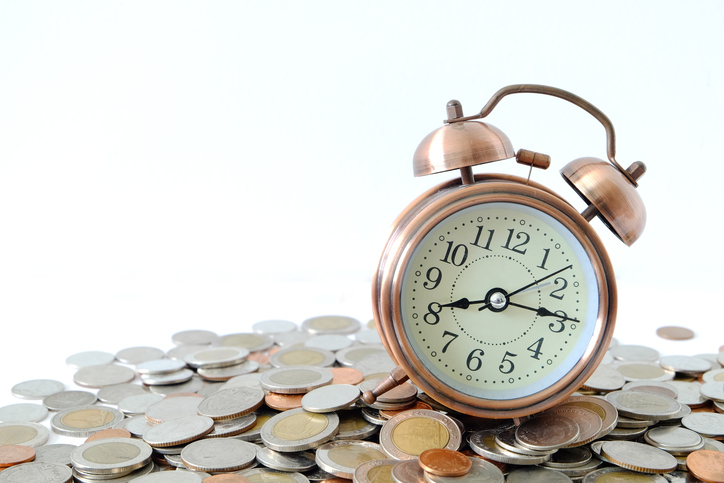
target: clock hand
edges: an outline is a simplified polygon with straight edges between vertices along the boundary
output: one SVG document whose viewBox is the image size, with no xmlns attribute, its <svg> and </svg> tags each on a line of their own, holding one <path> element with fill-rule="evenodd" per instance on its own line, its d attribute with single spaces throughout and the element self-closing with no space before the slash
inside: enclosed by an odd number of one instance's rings
<svg viewBox="0 0 724 483">
<path fill-rule="evenodd" d="M 553 317 L 557 317 L 562 319 L 571 321 L 576 322 L 580 322 L 579 320 L 560 315 L 550 311 L 544 307 L 534 308 L 508 301 L 508 305 L 517 307 L 525 309 L 536 312 L 538 316 Z"/>
<path fill-rule="evenodd" d="M 483 303 L 487 302 L 484 300 L 469 301 L 467 298 L 462 298 L 458 300 L 447 304 L 442 304 L 439 306 L 444 307 L 456 308 L 467 309 L 471 305 Z"/>
</svg>

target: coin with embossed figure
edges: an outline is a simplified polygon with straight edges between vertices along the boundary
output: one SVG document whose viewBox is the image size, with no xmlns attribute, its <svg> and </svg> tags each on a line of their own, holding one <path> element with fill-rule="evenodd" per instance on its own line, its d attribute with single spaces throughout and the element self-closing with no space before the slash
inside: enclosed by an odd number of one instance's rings
<svg viewBox="0 0 724 483">
<path fill-rule="evenodd" d="M 71 460 L 74 469 L 88 475 L 98 475 L 99 479 L 107 479 L 102 477 L 112 475 L 118 476 L 128 474 L 145 466 L 150 463 L 152 451 L 151 447 L 142 441 L 126 438 L 110 438 L 90 442 L 82 444 L 71 453 Z"/>
<path fill-rule="evenodd" d="M 71 469 L 64 465 L 50 463 L 36 462 L 27 462 L 11 467 L 0 472 L 0 483 L 70 483 L 73 478 Z"/>
<path fill-rule="evenodd" d="M 175 419 L 163 422 L 148 429 L 143 435 L 143 441 L 153 447 L 164 447 L 175 446 L 185 444 L 200 438 L 211 432 L 214 426 L 214 422 L 211 418 L 203 416 L 189 416 L 181 418 Z"/>
<path fill-rule="evenodd" d="M 266 446 L 276 451 L 285 452 L 295 452 L 315 448 L 331 440 L 337 433 L 339 429 L 339 417 L 334 413 L 310 413 L 302 408 L 298 408 L 281 413 L 268 420 L 261 429 L 261 438 Z"/>
<path fill-rule="evenodd" d="M 517 427 L 515 435 L 518 442 L 526 448 L 538 451 L 546 451 L 564 447 L 576 442 L 580 433 L 579 425 L 573 420 L 564 416 L 549 414 L 543 414 L 523 422 Z"/>
<path fill-rule="evenodd" d="M 323 444 L 316 449 L 316 455 L 315 459 L 318 466 L 324 470 L 338 477 L 352 479 L 356 468 L 363 463 L 373 460 L 384 460 L 388 458 L 379 444 L 371 442 L 354 440 L 346 441 L 334 441 Z"/>
<path fill-rule="evenodd" d="M 660 420 L 674 417 L 681 409 L 681 404 L 669 397 L 660 394 L 644 392 L 624 391 L 614 391 L 606 395 L 604 398 L 617 408 L 619 414 L 634 418 Z"/>
<path fill-rule="evenodd" d="M 401 413 L 389 419 L 382 428 L 379 437 L 380 443 L 385 452 L 393 458 L 401 460 L 418 458 L 423 451 L 430 449 L 441 448 L 458 450 L 462 441 L 461 430 L 455 421 L 450 417 L 438 412 L 427 410 L 409 410 Z"/>
<path fill-rule="evenodd" d="M 303 408 L 308 411 L 313 412 L 325 413 L 348 408 L 358 400 L 361 395 L 360 391 L 356 386 L 343 384 L 337 384 L 320 387 L 309 392 L 302 397 L 301 402 Z"/>
<path fill-rule="evenodd" d="M 677 466 L 676 458 L 667 452 L 649 445 L 630 441 L 605 441 L 601 447 L 601 453 L 610 461 L 619 466 L 635 471 L 646 473 L 664 473 L 674 470 Z"/>
<path fill-rule="evenodd" d="M 11 388 L 12 395 L 21 399 L 42 399 L 47 396 L 64 390 L 65 386 L 62 382 L 56 380 L 44 379 L 38 379 L 21 382 Z"/>
<path fill-rule="evenodd" d="M 221 390 L 203 399 L 198 406 L 197 409 L 199 415 L 206 416 L 218 421 L 238 418 L 254 411 L 260 407 L 264 401 L 264 393 L 261 389 L 252 387 L 235 387 Z"/>
<path fill-rule="evenodd" d="M 566 417 L 572 420 L 578 425 L 580 430 L 578 438 L 573 442 L 568 445 L 568 447 L 575 447 L 587 444 L 597 438 L 601 431 L 603 423 L 601 417 L 594 411 L 583 407 L 559 405 L 544 412 L 543 414 L 554 414 Z"/>
<path fill-rule="evenodd" d="M 45 397 L 42 402 L 46 408 L 52 411 L 59 411 L 75 407 L 91 405 L 95 403 L 97 399 L 96 395 L 88 391 L 68 390 L 70 391 L 64 391 Z"/>
<path fill-rule="evenodd" d="M 124 419 L 124 414 L 117 409 L 105 406 L 95 405 L 71 408 L 57 413 L 51 420 L 51 427 L 55 433 L 67 436 L 83 437 L 87 437 L 101 430 L 111 428 Z"/>
</svg>

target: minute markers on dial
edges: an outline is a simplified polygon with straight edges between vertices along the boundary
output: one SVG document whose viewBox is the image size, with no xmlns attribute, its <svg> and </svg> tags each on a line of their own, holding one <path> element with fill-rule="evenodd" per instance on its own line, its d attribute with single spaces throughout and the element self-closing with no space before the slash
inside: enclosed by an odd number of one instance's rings
<svg viewBox="0 0 724 483">
<path fill-rule="evenodd" d="M 559 274 L 564 271 L 568 269 L 572 269 L 574 265 L 569 265 L 562 268 L 542 278 L 524 286 L 514 291 L 507 294 L 508 299 L 517 294 L 522 292 L 527 289 L 541 283 L 545 280 Z M 478 309 L 479 311 L 483 310 L 488 307 L 489 304 L 483 306 Z"/>
</svg>

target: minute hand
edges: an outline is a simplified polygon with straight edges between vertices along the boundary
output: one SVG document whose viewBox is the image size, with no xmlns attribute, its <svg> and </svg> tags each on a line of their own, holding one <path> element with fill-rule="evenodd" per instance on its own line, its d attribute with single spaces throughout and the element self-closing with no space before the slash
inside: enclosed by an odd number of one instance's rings
<svg viewBox="0 0 724 483">
<path fill-rule="evenodd" d="M 510 297 L 544 281 L 545 280 L 554 276 L 568 269 L 572 269 L 572 264 L 561 269 L 542 278 L 512 292 L 508 293 L 508 297 Z"/>
</svg>

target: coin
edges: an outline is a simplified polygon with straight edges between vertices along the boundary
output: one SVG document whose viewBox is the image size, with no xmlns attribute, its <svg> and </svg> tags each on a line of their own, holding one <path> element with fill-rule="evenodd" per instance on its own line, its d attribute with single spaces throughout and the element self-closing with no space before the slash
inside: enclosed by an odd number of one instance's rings
<svg viewBox="0 0 724 483">
<path fill-rule="evenodd" d="M 658 364 L 643 362 L 627 362 L 623 363 L 617 363 L 614 367 L 622 374 L 623 374 L 626 381 L 667 381 L 673 379 L 675 375 L 674 371 L 667 370 L 663 368 Z"/>
<path fill-rule="evenodd" d="M 427 450 L 421 453 L 419 459 L 419 463 L 423 470 L 431 474 L 443 476 L 461 476 L 466 474 L 470 471 L 472 464 L 471 460 L 463 454 L 457 451 L 438 448 Z"/>
<path fill-rule="evenodd" d="M 670 355 L 668 356 L 662 356 L 659 360 L 659 364 L 665 369 L 674 371 L 678 373 L 692 374 L 696 375 L 701 374 L 712 369 L 712 366 L 710 362 L 704 359 L 694 356 Z"/>
<path fill-rule="evenodd" d="M 551 468 L 566 468 L 582 466 L 591 461 L 592 455 L 591 451 L 585 447 L 577 447 L 573 448 L 565 448 L 558 450 L 553 454 L 551 455 L 551 459 L 542 465 Z"/>
<path fill-rule="evenodd" d="M 649 445 L 628 441 L 606 441 L 601 447 L 601 453 L 610 461 L 619 466 L 644 473 L 664 473 L 674 470 L 677 466 L 676 458 L 664 451 Z"/>
<path fill-rule="evenodd" d="M 337 414 L 340 420 L 338 433 L 335 437 L 336 440 L 362 439 L 366 439 L 378 432 L 380 427 L 379 425 L 371 423 L 362 417 L 361 413 L 355 410 L 349 410 L 345 411 L 338 411 Z"/>
<path fill-rule="evenodd" d="M 300 473 L 296 472 L 281 472 L 267 468 L 255 468 L 242 471 L 238 474 L 247 478 L 250 483 L 308 483 L 310 480 Z M 328 483 L 338 483 L 333 480 L 329 480 Z M 319 483 L 327 483 L 327 479 L 323 481 Z"/>
<path fill-rule="evenodd" d="M 344 478 L 352 478 L 357 467 L 363 463 L 372 460 L 385 460 L 387 457 L 379 444 L 370 442 L 354 440 L 346 441 L 334 441 L 323 444 L 316 449 L 316 455 L 315 459 L 318 466 L 324 470 L 336 476 Z"/>
<path fill-rule="evenodd" d="M 266 390 L 282 394 L 304 394 L 314 389 L 331 384 L 333 377 L 332 372 L 328 369 L 321 367 L 302 365 L 296 365 L 298 366 L 280 367 L 266 371 L 263 373 L 259 381 L 260 385 Z"/>
<path fill-rule="evenodd" d="M 62 391 L 45 397 L 42 402 L 46 408 L 52 411 L 59 411 L 75 407 L 91 405 L 95 403 L 97 399 L 96 395 L 87 391 L 82 391 L 71 390 L 67 391 Z"/>
<path fill-rule="evenodd" d="M 389 419 L 382 428 L 379 437 L 380 443 L 384 451 L 393 458 L 401 460 L 417 458 L 424 450 L 442 448 L 455 450 L 459 449 L 462 440 L 460 428 L 451 417 L 429 410 L 409 410 L 401 413 Z"/>
<path fill-rule="evenodd" d="M 19 403 L 0 407 L 0 422 L 41 422 L 48 414 L 48 409 L 42 405 L 27 403 Z"/>
<path fill-rule="evenodd" d="M 65 465 L 37 462 L 27 462 L 11 467 L 0 472 L 0 483 L 16 483 L 20 482 L 27 483 L 70 483 L 72 480 L 72 470 Z"/>
<path fill-rule="evenodd" d="M 704 383 L 700 387 L 700 393 L 707 398 L 716 401 L 720 402 L 724 401 L 724 384 L 717 381 Z"/>
<path fill-rule="evenodd" d="M 67 466 L 71 465 L 70 455 L 77 447 L 76 445 L 66 444 L 46 444 L 35 448 L 35 462 L 58 464 Z"/>
<path fill-rule="evenodd" d="M 686 455 L 696 450 L 704 448 L 704 440 L 698 433 L 682 427 L 662 427 L 651 428 L 645 435 L 645 441 L 651 445 L 668 452 L 676 456 Z"/>
<path fill-rule="evenodd" d="M 57 380 L 41 379 L 36 379 L 22 382 L 17 384 L 11 388 L 12 395 L 21 399 L 42 399 L 52 394 L 62 391 L 65 387 L 63 383 Z"/>
<path fill-rule="evenodd" d="M 178 346 L 187 345 L 209 345 L 217 341 L 218 335 L 212 331 L 204 330 L 187 330 L 174 333 L 172 336 L 172 342 Z"/>
<path fill-rule="evenodd" d="M 372 460 L 362 463 L 354 470 L 353 479 L 353 483 L 381 483 L 393 481 L 392 472 L 395 465 L 399 463 L 399 461 L 392 459 L 382 459 L 380 460 Z"/>
<path fill-rule="evenodd" d="M 360 391 L 356 386 L 343 384 L 324 386 L 313 390 L 304 395 L 301 400 L 302 407 L 306 410 L 312 412 L 324 413 L 335 411 L 341 409 L 348 408 L 358 400 L 361 395 Z"/>
<path fill-rule="evenodd" d="M 345 335 L 335 334 L 320 334 L 318 335 L 314 335 L 305 340 L 303 344 L 306 347 L 320 348 L 328 351 L 335 352 L 348 348 L 352 345 L 352 340 Z"/>
<path fill-rule="evenodd" d="M 443 476 L 431 474 L 426 472 L 424 475 L 425 481 L 429 483 L 477 483 L 481 482 L 502 483 L 505 481 L 504 476 L 500 469 L 496 467 L 493 463 L 474 457 L 471 461 L 471 468 L 468 473 L 462 476 Z"/>
<path fill-rule="evenodd" d="M 36 453 L 34 449 L 28 446 L 18 445 L 4 445 L 0 447 L 0 468 L 6 468 L 33 460 L 35 457 Z"/>
<path fill-rule="evenodd" d="M 580 433 L 580 429 L 577 423 L 569 418 L 557 415 L 548 414 L 544 414 L 532 418 L 521 423 L 516 429 L 515 435 L 517 440 L 523 447 L 538 451 L 544 451 L 561 448 L 570 445 L 576 441 Z"/>
<path fill-rule="evenodd" d="M 700 450 L 694 452 L 687 456 L 686 460 L 686 464 L 690 472 L 698 479 L 709 482 L 719 482 L 724 481 L 724 453 L 708 450 Z"/>
<path fill-rule="evenodd" d="M 334 367 L 329 369 L 333 375 L 332 385 L 341 384 L 345 384 L 356 385 L 360 383 L 364 380 L 364 376 L 361 371 L 354 369 L 350 367 Z"/>
<path fill-rule="evenodd" d="M 111 428 L 124 419 L 124 414 L 120 411 L 110 407 L 94 405 L 85 406 L 70 408 L 57 413 L 51 420 L 51 427 L 55 433 L 68 436 L 83 437 L 87 437 L 101 430 Z"/>
<path fill-rule="evenodd" d="M 80 386 L 92 388 L 102 388 L 108 386 L 130 382 L 134 379 L 136 375 L 134 370 L 124 366 L 110 364 L 106 365 L 89 366 L 80 368 L 73 377 L 74 382 Z"/>
<path fill-rule="evenodd" d="M 608 467 L 600 469 L 594 471 L 585 476 L 582 483 L 596 483 L 617 482 L 626 483 L 624 482 L 639 483 L 666 483 L 667 481 L 663 476 L 656 474 L 644 474 L 619 467 Z"/>
<path fill-rule="evenodd" d="M 233 334 L 229 334 L 221 337 L 218 343 L 220 346 L 227 347 L 236 347 L 245 349 L 249 352 L 254 352 L 266 350 L 268 349 L 273 345 L 274 341 L 271 336 L 259 333 L 237 333 Z"/>
<path fill-rule="evenodd" d="M 589 378 L 583 383 L 582 388 L 601 392 L 608 392 L 620 389 L 625 385 L 625 378 L 619 371 L 612 367 L 607 365 L 600 365 Z"/>
<path fill-rule="evenodd" d="M 304 472 L 312 469 L 317 466 L 315 460 L 315 454 L 311 452 L 292 452 L 284 453 L 275 451 L 269 448 L 262 448 L 257 451 L 256 458 L 258 462 L 269 468 L 281 471 Z"/>
<path fill-rule="evenodd" d="M 627 391 L 614 391 L 606 395 L 604 398 L 617 408 L 619 414 L 634 418 L 660 420 L 674 417 L 681 409 L 681 404 L 669 397 L 654 393 Z"/>
<path fill-rule="evenodd" d="M 635 381 L 627 382 L 621 390 L 634 390 L 648 392 L 653 392 L 665 395 L 674 399 L 678 398 L 678 389 L 673 385 L 673 381 L 666 382 L 645 380 L 643 381 Z"/>
<path fill-rule="evenodd" d="M 115 356 L 118 361 L 122 363 L 134 365 L 140 364 L 140 363 L 152 360 L 160 359 L 164 357 L 164 352 L 158 348 L 143 346 L 138 346 L 124 349 L 117 352 Z"/>
<path fill-rule="evenodd" d="M 143 394 L 149 392 L 142 386 L 137 384 L 125 383 L 114 385 L 104 387 L 98 390 L 97 395 L 99 401 L 109 404 L 117 404 L 119 401 L 128 396 L 138 394 Z"/>
<path fill-rule="evenodd" d="M 254 412 L 241 417 L 229 420 L 219 421 L 215 421 L 212 431 L 205 437 L 231 437 L 242 433 L 253 427 L 256 424 L 257 416 Z"/>
<path fill-rule="evenodd" d="M 489 460 L 503 463 L 519 465 L 535 465 L 543 463 L 550 459 L 550 454 L 544 454 L 537 456 L 520 454 L 505 450 L 498 445 L 496 441 L 496 435 L 501 431 L 497 430 L 480 430 L 471 434 L 469 438 L 470 448 L 476 453 Z"/>
<path fill-rule="evenodd" d="M 594 411 L 602 420 L 602 429 L 596 437 L 596 439 L 602 438 L 610 433 L 615 428 L 618 417 L 618 410 L 610 403 L 602 398 L 587 396 L 571 396 L 558 405 L 560 406 L 571 405 L 585 408 Z"/>
<path fill-rule="evenodd" d="M 211 418 L 203 416 L 187 416 L 185 417 L 166 421 L 150 428 L 143 433 L 143 441 L 153 447 L 164 447 L 175 446 L 185 444 L 200 438 L 211 432 L 214 426 L 214 422 Z"/>
<path fill-rule="evenodd" d="M 253 444 L 233 438 L 213 438 L 195 441 L 185 446 L 181 452 L 182 461 L 188 468 L 196 471 L 219 472 L 225 472 L 238 471 L 248 467 L 254 463 L 256 457 L 257 447 Z"/>
<path fill-rule="evenodd" d="M 87 438 L 85 442 L 89 442 L 98 440 L 102 439 L 113 438 L 128 438 L 132 437 L 131 433 L 127 430 L 118 428 L 109 428 L 95 433 Z"/>
<path fill-rule="evenodd" d="M 87 366 L 109 364 L 115 362 L 115 355 L 104 351 L 86 351 L 84 352 L 77 353 L 66 358 L 66 364 L 73 368 L 78 369 Z"/>
<path fill-rule="evenodd" d="M 383 409 L 379 410 L 379 413 L 383 418 L 388 419 L 404 411 L 415 409 L 423 409 L 432 410 L 432 406 L 424 402 L 417 400 L 415 400 L 413 405 L 409 407 L 402 409 Z"/>
<path fill-rule="evenodd" d="M 147 408 L 151 405 L 158 402 L 164 398 L 164 396 L 151 393 L 147 393 L 143 394 L 129 396 L 118 402 L 118 409 L 126 415 L 131 416 L 144 414 Z"/>
<path fill-rule="evenodd" d="M 678 394 L 675 399 L 682 404 L 688 405 L 692 408 L 700 407 L 706 404 L 708 400 L 705 396 L 702 395 L 700 390 L 701 384 L 697 382 L 673 381 L 669 381 L 669 384 L 676 388 Z"/>
<path fill-rule="evenodd" d="M 184 361 L 192 368 L 217 368 L 239 364 L 245 361 L 250 352 L 246 349 L 241 347 L 214 347 L 200 350 L 184 357 Z"/>
<path fill-rule="evenodd" d="M 664 339 L 673 340 L 686 340 L 694 338 L 694 332 L 690 329 L 684 327 L 676 326 L 663 326 L 656 329 L 656 334 L 660 337 Z"/>
<path fill-rule="evenodd" d="M 533 456 L 550 455 L 554 454 L 558 449 L 555 449 L 546 451 L 540 450 L 531 450 L 521 445 L 515 438 L 516 427 L 514 427 L 498 432 L 495 436 L 495 441 L 499 447 L 503 450 L 518 454 Z"/>
<path fill-rule="evenodd" d="M 707 372 L 702 375 L 702 383 L 713 382 L 724 382 L 724 368 L 720 369 L 715 369 Z"/>
<path fill-rule="evenodd" d="M 207 416 L 215 420 L 225 420 L 238 418 L 256 410 L 261 406 L 264 400 L 264 394 L 261 389 L 252 387 L 237 387 L 221 390 L 203 399 L 197 408 L 198 415 Z"/>
<path fill-rule="evenodd" d="M 270 319 L 272 320 L 266 320 L 255 322 L 252 326 L 252 330 L 257 333 L 272 335 L 297 331 L 298 328 L 296 323 L 286 320 Z"/>
<path fill-rule="evenodd" d="M 7 423 L 0 423 L 0 446 L 5 445 L 21 445 L 33 448 L 43 445 L 49 440 L 49 432 L 47 428 L 40 424 L 32 422 L 9 422 Z"/>
<path fill-rule="evenodd" d="M 280 411 L 285 411 L 293 409 L 302 408 L 302 399 L 305 394 L 281 394 L 270 392 L 265 395 L 265 404 L 271 408 Z"/>
<path fill-rule="evenodd" d="M 601 431 L 603 423 L 601 417 L 595 412 L 586 408 L 574 406 L 556 406 L 544 412 L 543 414 L 555 414 L 569 418 L 577 424 L 580 430 L 578 437 L 574 442 L 566 446 L 570 447 L 581 446 L 587 444 L 597 438 Z"/>
<path fill-rule="evenodd" d="M 141 374 L 141 381 L 148 386 L 164 386 L 180 384 L 191 380 L 194 375 L 193 371 L 187 369 L 183 369 L 175 372 L 156 374 Z"/>
<path fill-rule="evenodd" d="M 301 325 L 302 330 L 310 334 L 335 334 L 348 335 L 356 332 L 361 328 L 361 323 L 356 319 L 350 317 L 342 316 L 329 315 L 327 316 L 319 316 L 310 318 L 303 321 Z"/>
<path fill-rule="evenodd" d="M 294 347 L 288 347 L 275 352 L 270 358 L 270 364 L 277 368 L 288 366 L 305 366 L 328 367 L 332 365 L 336 359 L 334 353 L 323 349 L 307 347 L 300 348 Z"/>
<path fill-rule="evenodd" d="M 339 417 L 334 413 L 321 414 L 308 412 L 299 407 L 277 415 L 268 420 L 261 429 L 261 438 L 265 445 L 274 450 L 282 452 L 294 452 L 315 448 L 330 440 L 337 434 L 339 427 Z"/>
<path fill-rule="evenodd" d="M 153 473 L 133 479 L 133 483 L 192 483 L 211 482 L 211 478 L 203 478 L 201 475 L 194 472 L 186 471 L 166 471 Z M 244 483 L 248 483 L 248 480 L 226 480 L 229 481 L 239 481 Z M 213 480 L 216 481 L 225 481 L 223 480 Z"/>
<path fill-rule="evenodd" d="M 382 344 L 376 344 L 372 345 L 353 346 L 336 352 L 335 353 L 336 358 L 340 365 L 347 367 L 351 367 L 356 363 L 369 356 L 382 355 L 387 355 L 386 350 Z"/>
<path fill-rule="evenodd" d="M 571 478 L 558 471 L 541 467 L 523 467 L 512 471 L 507 475 L 506 480 L 507 483 L 570 483 L 572 482 Z"/>
<path fill-rule="evenodd" d="M 110 438 L 90 442 L 82 444 L 71 453 L 71 461 L 74 469 L 85 474 L 98 475 L 121 475 L 128 474 L 147 465 L 151 460 L 152 448 L 145 443 L 134 439 L 122 438 Z"/>
<path fill-rule="evenodd" d="M 165 398 L 158 402 L 148 407 L 145 413 L 146 419 L 152 424 L 157 424 L 169 420 L 187 416 L 196 416 L 198 406 L 203 399 L 191 396 L 180 396 L 182 397 Z"/>
<path fill-rule="evenodd" d="M 396 483 L 424 483 L 424 470 L 421 468 L 417 459 L 412 459 L 410 460 L 405 460 L 401 461 L 397 460 L 397 464 L 392 468 L 391 473 L 392 480 Z"/>
<path fill-rule="evenodd" d="M 716 438 L 724 436 L 724 414 L 706 413 L 693 413 L 683 418 L 681 424 L 685 427 L 694 431 L 705 437 L 712 437 Z"/>
<path fill-rule="evenodd" d="M 136 372 L 140 374 L 164 374 L 176 372 L 183 369 L 187 366 L 184 361 L 176 359 L 159 359 L 155 360 L 151 360 L 140 363 L 135 366 Z"/>
<path fill-rule="evenodd" d="M 657 350 L 650 347 L 639 345 L 625 345 L 621 344 L 617 346 L 610 348 L 609 352 L 613 355 L 616 360 L 623 361 L 650 362 L 656 362 L 659 358 L 659 353 Z"/>
<path fill-rule="evenodd" d="M 247 360 L 239 364 L 218 368 L 209 368 L 201 367 L 196 370 L 199 376 L 206 380 L 217 381 L 227 381 L 234 377 L 254 372 L 258 370 L 260 366 L 259 362 L 247 359 Z"/>
</svg>

